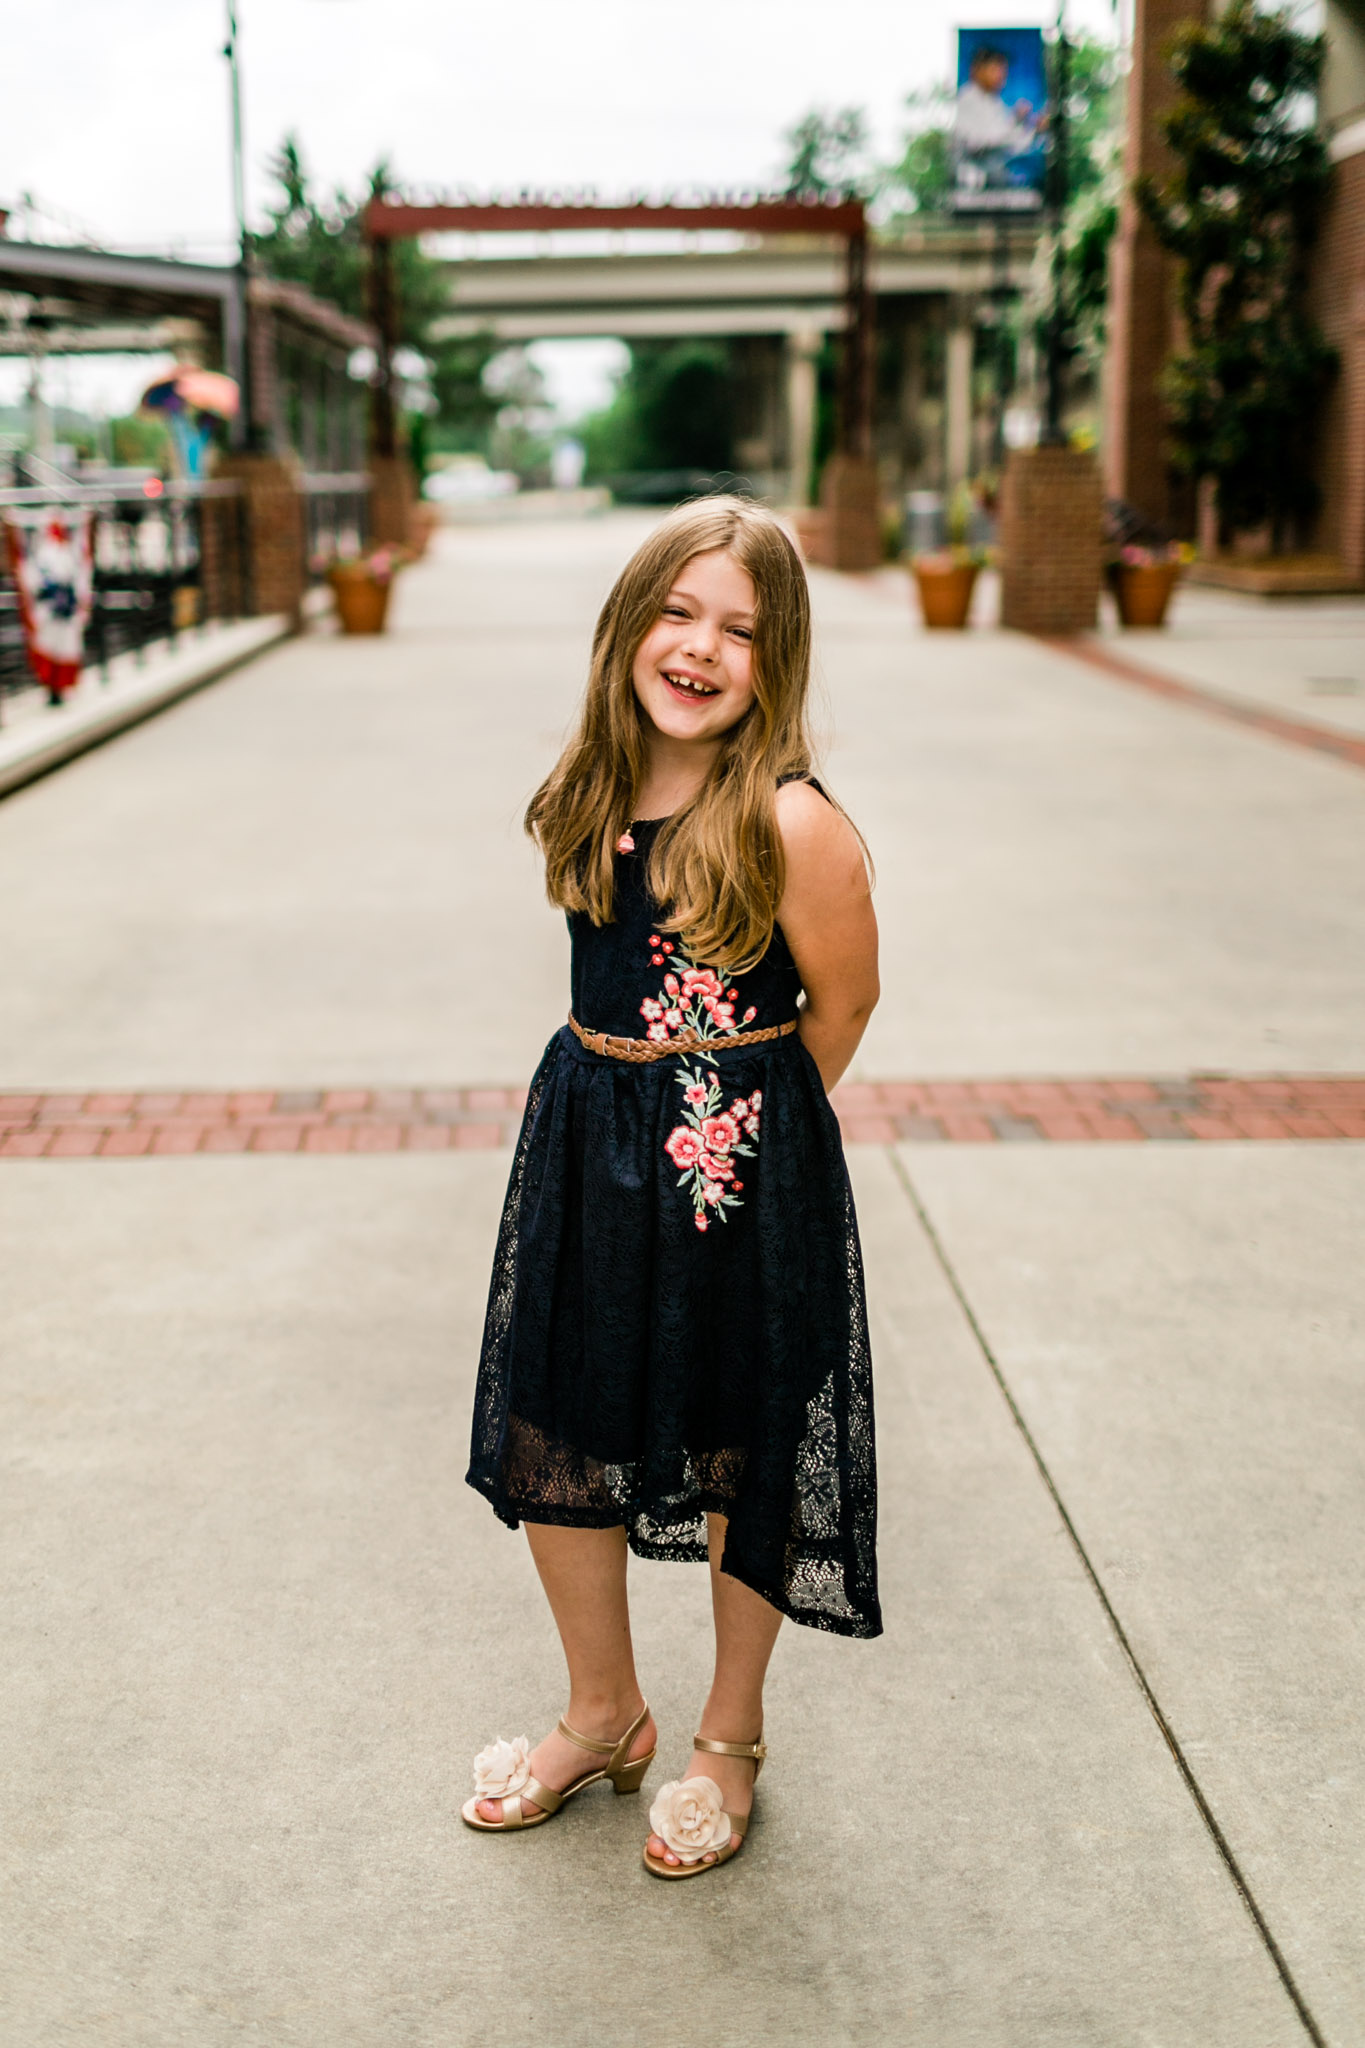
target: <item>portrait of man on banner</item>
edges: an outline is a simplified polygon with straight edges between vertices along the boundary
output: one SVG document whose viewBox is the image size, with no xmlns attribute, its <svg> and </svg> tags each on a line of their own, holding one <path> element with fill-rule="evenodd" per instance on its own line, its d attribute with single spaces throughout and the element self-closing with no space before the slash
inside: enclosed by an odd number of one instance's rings
<svg viewBox="0 0 1365 2048">
<path fill-rule="evenodd" d="M 951 143 L 953 184 L 950 204 L 956 212 L 1035 212 L 1042 204 L 1047 85 L 1042 30 L 1037 28 L 963 28 L 958 31 L 957 87 Z"/>
</svg>

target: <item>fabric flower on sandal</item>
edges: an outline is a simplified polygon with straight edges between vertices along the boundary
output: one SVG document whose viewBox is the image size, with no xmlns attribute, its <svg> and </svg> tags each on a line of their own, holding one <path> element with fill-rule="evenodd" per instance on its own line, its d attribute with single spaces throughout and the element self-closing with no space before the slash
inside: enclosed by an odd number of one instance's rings
<svg viewBox="0 0 1365 2048">
<path fill-rule="evenodd" d="M 696 1864 L 708 1853 L 728 1846 L 732 1830 L 730 1818 L 723 1809 L 721 1792 L 714 1781 L 704 1776 L 665 1784 L 654 1799 L 649 1812 L 650 1829 L 683 1864 Z"/>
<path fill-rule="evenodd" d="M 524 1735 L 512 1740 L 496 1739 L 474 1758 L 475 1798 L 502 1798 L 517 1795 L 530 1779 L 529 1740 Z"/>
</svg>

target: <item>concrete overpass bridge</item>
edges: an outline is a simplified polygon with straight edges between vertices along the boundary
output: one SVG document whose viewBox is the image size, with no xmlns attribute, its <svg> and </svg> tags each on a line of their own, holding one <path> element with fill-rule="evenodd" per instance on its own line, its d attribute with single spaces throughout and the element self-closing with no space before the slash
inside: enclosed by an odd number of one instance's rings
<svg viewBox="0 0 1365 2048">
<path fill-rule="evenodd" d="M 427 245 L 447 263 L 452 311 L 435 325 L 437 335 L 491 334 L 507 342 L 569 337 L 667 338 L 716 337 L 736 344 L 739 465 L 785 495 L 800 497 L 810 468 L 815 426 L 817 358 L 827 337 L 843 332 L 848 316 L 844 245 L 836 238 L 622 230 L 618 232 L 438 236 Z M 952 485 L 985 459 L 980 441 L 993 422 L 974 418 L 972 375 L 976 331 L 1002 296 L 1022 290 L 1034 257 L 1039 229 L 1026 222 L 956 224 L 937 221 L 868 246 L 867 275 L 878 333 L 873 437 L 880 467 L 902 484 Z"/>
</svg>

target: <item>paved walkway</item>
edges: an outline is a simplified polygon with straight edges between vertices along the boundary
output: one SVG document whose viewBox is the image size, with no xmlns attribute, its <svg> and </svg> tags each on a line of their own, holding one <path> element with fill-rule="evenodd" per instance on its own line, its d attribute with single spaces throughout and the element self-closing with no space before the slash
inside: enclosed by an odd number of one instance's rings
<svg viewBox="0 0 1365 2048">
<path fill-rule="evenodd" d="M 554 1650 L 523 1549 L 457 1481 L 512 1099 L 563 1008 L 566 945 L 517 828 L 518 809 L 570 716 L 593 609 L 643 522 L 616 516 L 571 527 L 453 532 L 403 583 L 389 641 L 300 640 L 0 806 L 0 1066 L 10 1155 L 0 1167 L 4 1604 L 0 2011 L 16 2043 L 634 2047 L 700 2028 L 739 2043 L 1073 2048 L 1355 2048 L 1365 2007 L 1358 1591 L 1361 1270 L 1365 783 L 1357 767 L 1010 636 L 923 637 L 893 580 L 817 579 L 832 777 L 878 857 L 887 990 L 844 1102 L 868 1257 L 879 1387 L 887 1637 L 866 1647 L 789 1629 L 775 1663 L 762 1817 L 734 1868 L 680 1893 L 639 1873 L 640 1803 L 590 1795 L 549 1831 L 492 1843 L 457 1826 L 468 1756 L 494 1730 L 535 1733 L 560 1707 Z M 676 1767 L 705 1681 L 703 1576 L 657 1566 L 635 1570 L 642 1669 Z M 1186 659 L 1180 638 L 1117 650 L 1155 668 Z M 1349 607 L 1327 673 L 1347 674 L 1362 616 Z M 1305 661 L 1284 634 L 1275 708 Z M 1226 612 L 1259 645 L 1262 612 Z"/>
</svg>

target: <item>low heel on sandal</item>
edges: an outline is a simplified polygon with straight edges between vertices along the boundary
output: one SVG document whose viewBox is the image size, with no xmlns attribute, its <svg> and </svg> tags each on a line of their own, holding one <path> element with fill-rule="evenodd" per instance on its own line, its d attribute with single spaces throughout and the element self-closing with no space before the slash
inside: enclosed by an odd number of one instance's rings
<svg viewBox="0 0 1365 2048">
<path fill-rule="evenodd" d="M 689 1785 L 707 1788 L 707 1803 L 714 1806 L 717 1833 L 721 1820 L 726 1824 L 720 1840 L 715 1847 L 703 1849 L 695 1860 L 674 1866 L 652 1857 L 646 1847 L 642 1853 L 643 1866 L 652 1874 L 663 1879 L 683 1879 L 716 1869 L 740 1852 L 729 1839 L 737 1836 L 742 1847 L 752 1814 L 732 1818 L 721 1809 L 719 1789 L 709 1778 L 673 1782 L 661 1788 L 655 1803 L 656 1807 L 671 1794 Z M 761 1738 L 752 1744 L 722 1742 L 698 1735 L 694 1739 L 694 1749 L 702 1752 L 733 1756 L 753 1761 L 755 1787 L 768 1751 Z M 650 1817 L 652 1831 L 665 1839 L 654 1823 L 654 1810 L 652 1806 Z M 702 1860 L 710 1854 L 714 1861 Z"/>
<path fill-rule="evenodd" d="M 656 1752 L 653 1748 L 648 1754 L 634 1760 L 626 1767 L 616 1772 L 607 1772 L 616 1794 L 638 1793 Z"/>
<path fill-rule="evenodd" d="M 506 1770 L 463 1804 L 460 1816 L 467 1826 L 481 1832 L 509 1832 L 537 1827 L 552 1818 L 574 1794 L 597 1782 L 609 1779 L 617 1792 L 638 1791 L 647 1769 L 657 1755 L 657 1744 L 640 1757 L 627 1761 L 631 1746 L 650 1715 L 647 1702 L 621 1738 L 615 1742 L 582 1736 L 560 1718 L 557 1731 L 577 1747 L 606 1758 L 606 1763 L 585 1773 L 561 1791 L 543 1785 L 529 1773 L 527 1738 L 492 1745 L 475 1760 L 477 1789 L 479 1766 L 499 1747 L 505 1754 L 497 1760 L 508 1765 Z M 491 1822 L 478 1813 L 478 1804 L 485 1800 L 501 1801 L 501 1819 Z M 540 1809 L 528 1815 L 527 1805 Z"/>
</svg>

